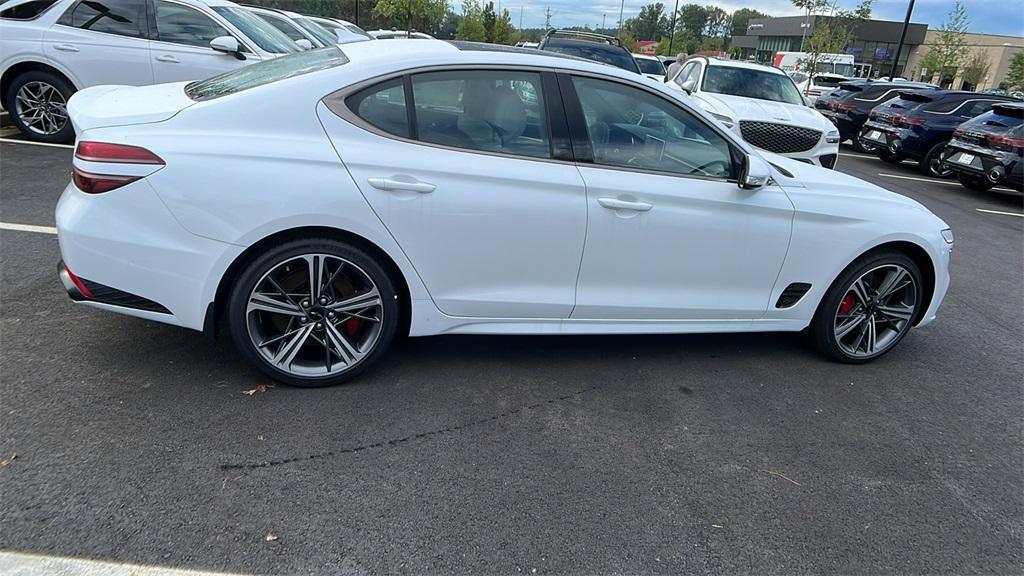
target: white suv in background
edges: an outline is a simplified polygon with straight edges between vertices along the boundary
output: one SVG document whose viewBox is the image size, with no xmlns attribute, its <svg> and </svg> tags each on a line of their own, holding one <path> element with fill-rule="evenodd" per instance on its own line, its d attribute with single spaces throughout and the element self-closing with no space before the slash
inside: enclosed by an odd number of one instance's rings
<svg viewBox="0 0 1024 576">
<path fill-rule="evenodd" d="M 686 62 L 669 82 L 670 86 L 685 92 L 704 109 L 749 143 L 765 150 L 823 167 L 834 168 L 838 158 L 840 136 L 835 126 L 822 114 L 808 106 L 790 77 L 780 69 L 751 63 L 703 57 L 695 57 Z"/>
<path fill-rule="evenodd" d="M 67 116 L 66 102 L 76 90 L 103 84 L 140 85 L 201 79 L 254 62 L 301 50 L 291 39 L 246 9 L 226 0 L 12 0 L 0 6 L 0 99 L 19 129 L 30 139 L 48 142 L 70 142 L 75 134 Z"/>
</svg>

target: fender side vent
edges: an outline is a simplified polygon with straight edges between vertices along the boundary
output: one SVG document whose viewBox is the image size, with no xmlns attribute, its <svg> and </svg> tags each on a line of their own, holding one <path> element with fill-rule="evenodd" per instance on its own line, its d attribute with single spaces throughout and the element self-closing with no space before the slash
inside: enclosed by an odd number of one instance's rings
<svg viewBox="0 0 1024 576">
<path fill-rule="evenodd" d="M 812 284 L 804 283 L 793 283 L 786 287 L 780 296 L 775 306 L 777 308 L 789 308 L 797 304 L 810 288 Z"/>
</svg>

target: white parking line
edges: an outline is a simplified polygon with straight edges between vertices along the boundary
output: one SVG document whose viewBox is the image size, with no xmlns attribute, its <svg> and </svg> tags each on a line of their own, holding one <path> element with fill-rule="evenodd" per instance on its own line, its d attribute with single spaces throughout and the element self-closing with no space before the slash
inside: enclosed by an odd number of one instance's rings
<svg viewBox="0 0 1024 576">
<path fill-rule="evenodd" d="M 839 155 L 842 156 L 862 158 L 866 158 L 870 159 L 877 158 L 876 156 L 863 154 L 852 153 L 840 152 Z"/>
<path fill-rule="evenodd" d="M 890 178 L 902 179 L 923 182 L 956 186 L 961 186 L 960 182 L 928 178 L 914 177 L 899 175 L 882 173 L 878 173 L 879 176 Z M 1006 188 L 998 187 L 991 189 L 996 191 L 1013 192 L 1013 190 Z"/>
<path fill-rule="evenodd" d="M 1024 214 L 1019 213 L 991 210 L 976 208 L 976 211 L 984 213 L 996 214 L 1001 215 L 1015 216 L 1024 218 Z"/>
<path fill-rule="evenodd" d="M 58 231 L 55 227 L 42 226 L 21 224 L 0 222 L 0 230 L 18 231 L 25 232 L 30 232 L 57 235 Z"/>
<path fill-rule="evenodd" d="M 74 148 L 74 145 L 39 142 L 30 141 L 6 138 L 0 138 L 0 142 L 4 143 L 33 145 L 40 146 L 62 148 Z"/>
<path fill-rule="evenodd" d="M 148 576 L 231 576 L 227 573 L 213 572 L 146 565 L 27 553 L 0 551 L 0 573 L 16 576 L 50 576 L 54 575 L 69 576 L 122 576 L 127 575 Z"/>
</svg>

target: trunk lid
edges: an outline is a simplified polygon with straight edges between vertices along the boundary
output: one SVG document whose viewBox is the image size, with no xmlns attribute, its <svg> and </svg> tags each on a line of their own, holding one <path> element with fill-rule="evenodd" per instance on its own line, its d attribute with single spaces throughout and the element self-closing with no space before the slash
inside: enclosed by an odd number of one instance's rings
<svg viewBox="0 0 1024 576">
<path fill-rule="evenodd" d="M 171 118 L 180 111 L 195 103 L 185 94 L 184 87 L 186 82 L 145 86 L 97 86 L 84 89 L 74 94 L 68 103 L 68 113 L 77 134 L 95 128 L 161 122 Z"/>
</svg>

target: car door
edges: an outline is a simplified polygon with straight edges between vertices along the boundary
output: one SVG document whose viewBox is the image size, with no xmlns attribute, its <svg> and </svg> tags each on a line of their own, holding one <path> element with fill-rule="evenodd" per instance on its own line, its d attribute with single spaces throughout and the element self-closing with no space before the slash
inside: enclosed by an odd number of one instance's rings
<svg viewBox="0 0 1024 576">
<path fill-rule="evenodd" d="M 172 0 L 154 0 L 155 35 L 151 44 L 151 54 L 154 77 L 156 83 L 198 80 L 252 63 L 255 57 L 251 53 L 246 56 L 246 60 L 240 60 L 233 55 L 213 50 L 210 46 L 210 41 L 219 36 L 233 36 L 230 32 L 208 15 L 196 9 Z"/>
<path fill-rule="evenodd" d="M 757 319 L 764 314 L 788 248 L 794 209 L 785 192 L 774 183 L 755 191 L 741 189 L 736 182 L 744 157 L 722 132 L 672 100 L 635 84 L 587 76 L 559 77 L 577 151 L 578 165 L 587 189 L 589 220 L 573 318 L 592 319 L 728 321 Z"/>
<path fill-rule="evenodd" d="M 581 177 L 571 160 L 563 113 L 552 75 L 520 69 L 425 71 L 375 82 L 356 92 L 345 90 L 326 98 L 320 117 L 339 154 L 366 199 L 409 258 L 441 311 L 451 316 L 548 319 L 567 318 L 572 309 L 586 226 L 586 195 Z"/>
<path fill-rule="evenodd" d="M 103 84 L 149 85 L 153 83 L 153 73 L 149 55 L 149 27 L 146 0 L 80 0 L 70 6 L 44 35 L 43 46 L 47 56 L 61 64 L 74 75 L 78 89 Z"/>
</svg>

